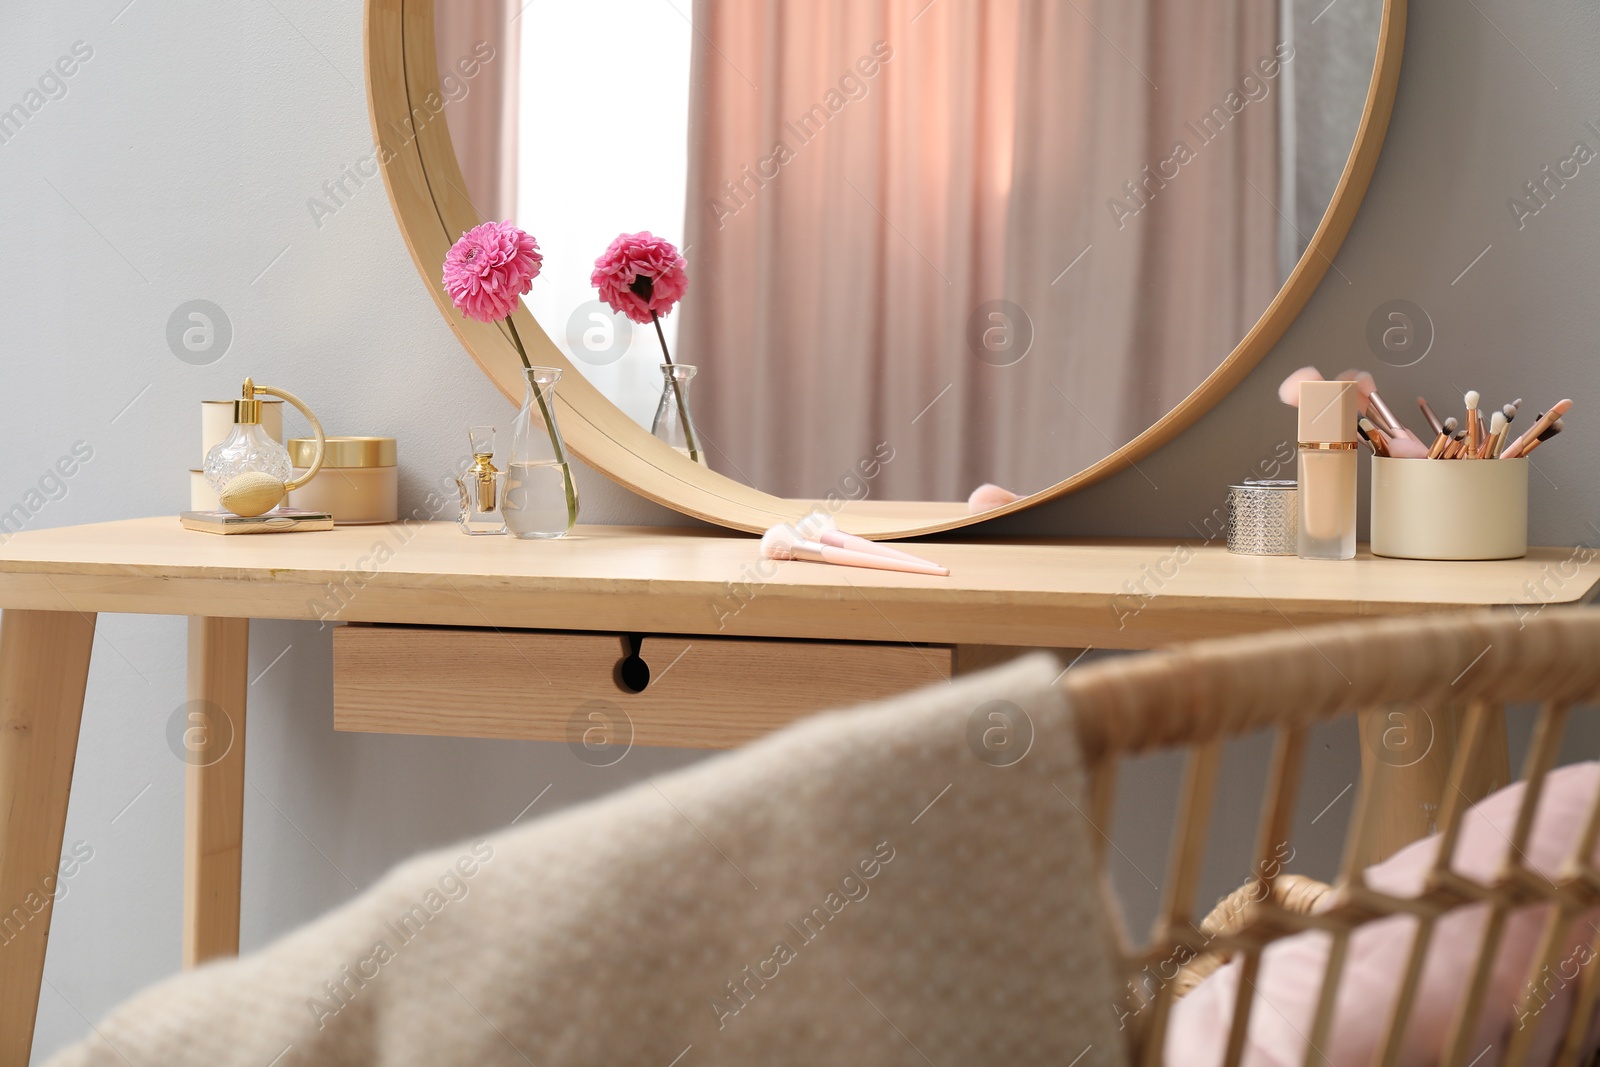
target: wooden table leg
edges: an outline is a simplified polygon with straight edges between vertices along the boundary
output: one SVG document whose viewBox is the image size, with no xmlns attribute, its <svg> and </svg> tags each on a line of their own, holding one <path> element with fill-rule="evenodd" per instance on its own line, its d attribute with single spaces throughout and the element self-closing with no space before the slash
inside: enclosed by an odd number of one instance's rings
<svg viewBox="0 0 1600 1067">
<path fill-rule="evenodd" d="M 1448 704 L 1434 710 L 1413 704 L 1387 706 L 1364 713 L 1359 717 L 1363 775 L 1372 779 L 1375 827 L 1363 865 L 1379 862 L 1408 844 L 1434 833 L 1466 710 L 1464 706 Z M 1468 801 L 1474 802 L 1509 783 L 1508 747 L 1503 707 L 1491 708 L 1483 744 L 1473 767 L 1468 768 L 1462 787 Z"/>
<path fill-rule="evenodd" d="M 245 718 L 248 677 L 249 619 L 190 617 L 188 637 L 188 727 L 184 736 L 186 775 L 183 965 L 189 968 L 216 957 L 238 953 L 245 761 Z"/>
<path fill-rule="evenodd" d="M 0 1053 L 0 1064 L 20 1065 L 28 1063 L 44 966 L 95 623 L 92 613 L 10 610 L 0 613 L 0 829 Z"/>
</svg>

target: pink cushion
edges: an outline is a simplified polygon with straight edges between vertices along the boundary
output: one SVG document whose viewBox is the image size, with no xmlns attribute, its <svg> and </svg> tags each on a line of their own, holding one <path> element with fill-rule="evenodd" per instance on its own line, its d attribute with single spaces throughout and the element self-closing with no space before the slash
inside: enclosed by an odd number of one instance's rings
<svg viewBox="0 0 1600 1067">
<path fill-rule="evenodd" d="M 1375 1063 L 1418 925 L 1411 916 L 1394 916 L 1365 925 L 1353 934 L 1327 1049 L 1312 1061 L 1332 1067 Z M 1288 1067 L 1301 1063 L 1315 1011 L 1330 940 L 1326 933 L 1308 932 L 1275 942 L 1264 953 L 1243 1064 Z M 1452 912 L 1437 922 L 1399 1064 L 1420 1067 L 1438 1062 L 1474 967 L 1488 916 L 1487 905 L 1473 905 Z M 1507 1033 L 1519 1023 L 1514 1009 L 1526 981 L 1550 907 L 1542 905 L 1521 909 L 1508 919 L 1467 1061 L 1489 1049 L 1475 1067 L 1498 1065 Z M 1548 775 L 1527 852 L 1528 866 L 1553 879 L 1574 849 L 1600 787 L 1600 762 L 1563 767 Z M 1214 973 L 1174 1007 L 1166 1044 L 1167 1063 L 1187 1065 L 1221 1064 L 1240 972 L 1237 960 Z M 1575 921 L 1534 1009 L 1521 1024 L 1539 1027 L 1529 1064 L 1551 1063 L 1570 1015 L 1577 972 L 1594 959 L 1595 913 Z M 1455 871 L 1478 882 L 1492 879 L 1507 854 L 1525 784 L 1516 783 L 1481 801 L 1467 813 L 1453 863 Z M 1366 872 L 1370 887 L 1402 898 L 1418 895 L 1438 850 L 1437 836 L 1412 844 Z"/>
</svg>

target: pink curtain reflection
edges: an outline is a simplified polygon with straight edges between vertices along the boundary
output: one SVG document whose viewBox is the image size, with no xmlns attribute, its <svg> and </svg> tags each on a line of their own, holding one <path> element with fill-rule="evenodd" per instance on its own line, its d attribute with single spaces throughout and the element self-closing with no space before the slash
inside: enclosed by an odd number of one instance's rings
<svg viewBox="0 0 1600 1067">
<path fill-rule="evenodd" d="M 473 205 L 489 220 L 515 219 L 516 209 L 518 144 L 518 77 L 521 19 L 513 20 L 526 0 L 437 0 L 435 11 L 436 48 L 448 127 Z M 459 64 L 466 61 L 473 73 L 466 77 Z"/>
<path fill-rule="evenodd" d="M 1035 492 L 1108 455 L 1181 400 L 1242 338 L 1276 293 L 1277 83 L 1247 101 L 1208 143 L 1188 129 L 1275 52 L 1278 6 L 1270 0 L 809 0 L 696 0 L 686 245 L 694 283 L 681 312 L 680 359 L 701 365 L 695 415 L 716 468 L 773 493 L 814 497 L 828 493 L 886 444 L 895 454 L 870 483 L 874 497 L 961 500 L 982 481 Z M 1170 182 L 1149 180 L 1185 136 L 1194 156 Z"/>
</svg>

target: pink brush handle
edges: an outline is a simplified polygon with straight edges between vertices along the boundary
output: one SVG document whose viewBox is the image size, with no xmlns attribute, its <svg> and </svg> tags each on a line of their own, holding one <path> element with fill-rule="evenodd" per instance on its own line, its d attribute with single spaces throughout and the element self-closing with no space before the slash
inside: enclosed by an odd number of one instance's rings
<svg viewBox="0 0 1600 1067">
<path fill-rule="evenodd" d="M 1423 443 L 1405 424 L 1401 423 L 1374 388 L 1367 396 L 1368 417 L 1383 430 L 1390 439 L 1391 452 L 1398 458 L 1426 458 L 1430 447 Z M 1396 439 L 1402 439 L 1397 446 Z"/>
<path fill-rule="evenodd" d="M 1368 416 L 1391 437 L 1402 434 L 1415 438 L 1405 426 L 1401 423 L 1374 388 L 1367 396 Z"/>
<path fill-rule="evenodd" d="M 937 568 L 937 564 L 923 558 L 901 551 L 890 546 L 836 530 L 823 530 L 818 539 L 823 545 L 889 558 L 893 558 Z"/>
<path fill-rule="evenodd" d="M 924 561 L 912 561 L 851 550 L 823 544 L 821 550 L 822 560 L 827 563 L 873 569 L 944 576 L 950 574 L 946 568 Z"/>
<path fill-rule="evenodd" d="M 1571 399 L 1563 399 L 1554 406 L 1532 426 L 1502 451 L 1501 458 L 1517 458 L 1531 440 L 1536 438 L 1558 419 L 1570 411 L 1573 405 Z"/>
</svg>

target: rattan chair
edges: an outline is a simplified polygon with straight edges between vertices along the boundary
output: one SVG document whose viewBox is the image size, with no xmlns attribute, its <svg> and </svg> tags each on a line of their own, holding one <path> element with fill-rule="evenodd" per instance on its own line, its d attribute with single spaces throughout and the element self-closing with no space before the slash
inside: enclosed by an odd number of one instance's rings
<svg viewBox="0 0 1600 1067">
<path fill-rule="evenodd" d="M 1076 668 L 1065 675 L 1091 783 L 1090 818 L 1101 831 L 1100 876 L 1110 894 L 1105 858 L 1119 764 L 1124 758 L 1171 748 L 1187 749 L 1179 812 L 1158 916 L 1148 946 L 1123 946 L 1122 957 L 1134 1001 L 1132 1059 L 1139 1065 L 1158 1065 L 1173 1002 L 1230 953 L 1243 957 L 1225 1063 L 1233 1067 L 1241 1058 L 1264 946 L 1309 928 L 1333 935 L 1305 1063 L 1315 1063 L 1332 1027 L 1334 1000 L 1353 930 L 1399 912 L 1418 917 L 1418 932 L 1389 1021 L 1381 1063 L 1395 1063 L 1414 1006 L 1430 931 L 1442 914 L 1480 901 L 1491 907 L 1486 936 L 1440 1063 L 1468 1067 L 1471 1024 L 1481 1009 L 1494 956 L 1509 913 L 1532 904 L 1553 904 L 1529 983 L 1553 958 L 1581 915 L 1600 905 L 1600 871 L 1590 862 L 1600 833 L 1600 797 L 1591 808 L 1574 854 L 1554 882 L 1529 874 L 1523 857 L 1544 779 L 1556 761 L 1572 707 L 1600 698 L 1600 611 L 1549 610 L 1530 618 L 1502 612 L 1347 624 L 1209 642 Z M 1282 876 L 1272 860 L 1277 843 L 1289 841 L 1309 727 L 1348 714 L 1375 714 L 1398 701 L 1461 711 L 1454 752 L 1438 803 L 1439 857 L 1422 898 L 1401 900 L 1372 890 L 1362 878 L 1384 815 L 1372 801 L 1379 775 L 1367 773 L 1349 827 L 1339 874 L 1333 886 Z M 1196 899 L 1223 747 L 1229 739 L 1262 730 L 1275 731 L 1275 745 L 1264 792 L 1251 881 L 1206 919 L 1198 920 Z M 1491 884 L 1479 884 L 1446 869 L 1470 802 L 1486 791 L 1481 763 L 1504 742 L 1503 705 L 1530 702 L 1541 704 L 1522 775 L 1528 783 L 1507 863 Z M 1557 1063 L 1574 1067 L 1600 990 L 1600 967 L 1587 967 L 1581 978 Z M 1153 963 L 1189 957 L 1190 973 L 1179 982 L 1140 981 Z M 1503 1063 L 1524 1064 L 1535 1026 L 1510 1033 Z M 1309 905 L 1326 891 L 1334 898 L 1313 916 Z"/>
</svg>

